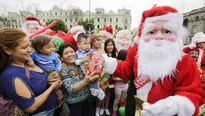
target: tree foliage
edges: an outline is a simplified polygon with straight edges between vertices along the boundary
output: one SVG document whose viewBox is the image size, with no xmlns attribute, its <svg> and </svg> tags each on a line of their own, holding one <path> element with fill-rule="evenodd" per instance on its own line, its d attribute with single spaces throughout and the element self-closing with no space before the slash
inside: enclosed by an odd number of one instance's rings
<svg viewBox="0 0 205 116">
<path fill-rule="evenodd" d="M 54 21 L 57 21 L 57 23 L 50 29 L 55 31 L 57 32 L 59 30 L 60 30 L 66 33 L 68 32 L 68 30 L 65 24 L 62 20 L 58 19 L 53 19 L 48 21 L 47 20 L 46 25 L 48 25 Z"/>
</svg>

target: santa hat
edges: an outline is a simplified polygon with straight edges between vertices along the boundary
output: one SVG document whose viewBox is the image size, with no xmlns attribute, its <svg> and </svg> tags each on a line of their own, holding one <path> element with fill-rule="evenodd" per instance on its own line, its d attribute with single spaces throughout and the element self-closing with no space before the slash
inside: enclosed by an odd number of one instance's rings
<svg viewBox="0 0 205 116">
<path fill-rule="evenodd" d="M 98 33 L 106 37 L 107 38 L 112 38 L 113 30 L 113 28 L 108 26 L 104 25 L 102 29 L 102 30 Z"/>
<path fill-rule="evenodd" d="M 30 16 L 26 18 L 25 17 L 24 22 L 28 23 L 26 24 L 31 23 L 35 23 L 41 25 L 39 26 L 44 26 L 39 22 L 41 21 L 37 18 L 32 16 Z"/>
<path fill-rule="evenodd" d="M 149 10 L 147 10 L 143 12 L 141 21 L 139 27 L 138 36 L 141 37 L 141 35 L 144 31 L 145 26 L 146 28 L 146 23 L 147 25 L 154 21 L 161 20 L 165 20 L 171 22 L 171 27 L 173 27 L 177 29 L 179 27 L 177 26 L 182 26 L 183 20 L 183 15 L 176 10 L 175 8 L 168 6 L 155 6 Z M 146 30 L 145 28 L 146 32 L 148 29 Z M 178 31 L 176 30 L 175 30 L 176 32 Z"/>
<path fill-rule="evenodd" d="M 205 42 L 205 34 L 203 32 L 199 32 L 195 34 L 192 38 L 192 43 L 198 43 Z"/>
<path fill-rule="evenodd" d="M 71 28 L 70 33 L 74 33 L 81 32 L 85 33 L 85 30 L 83 26 L 79 25 L 75 26 Z"/>
</svg>

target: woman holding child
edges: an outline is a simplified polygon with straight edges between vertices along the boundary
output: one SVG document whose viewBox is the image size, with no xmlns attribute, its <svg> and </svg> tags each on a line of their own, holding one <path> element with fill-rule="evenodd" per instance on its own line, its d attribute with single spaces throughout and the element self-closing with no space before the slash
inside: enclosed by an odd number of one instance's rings
<svg viewBox="0 0 205 116">
<path fill-rule="evenodd" d="M 61 57 L 63 61 L 60 74 L 61 74 L 62 79 L 63 91 L 65 99 L 69 107 L 70 111 L 70 116 L 92 116 L 92 102 L 89 101 L 91 96 L 91 93 L 88 84 L 99 78 L 98 76 L 93 76 L 94 72 L 90 73 L 91 72 L 87 72 L 85 76 L 83 72 L 80 67 L 80 66 L 75 64 L 76 56 L 74 49 L 74 47 L 70 44 L 63 44 L 65 45 L 61 45 L 58 52 Z"/>
</svg>

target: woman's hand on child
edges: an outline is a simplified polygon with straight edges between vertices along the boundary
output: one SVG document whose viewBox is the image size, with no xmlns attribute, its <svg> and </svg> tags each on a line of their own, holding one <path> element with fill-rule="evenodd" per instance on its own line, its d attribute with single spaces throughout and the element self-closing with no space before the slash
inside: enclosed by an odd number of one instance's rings
<svg viewBox="0 0 205 116">
<path fill-rule="evenodd" d="M 95 75 L 94 76 L 95 72 L 90 73 L 88 70 L 85 76 L 84 81 L 87 85 L 89 82 L 92 82 L 100 78 L 100 76 L 99 75 Z"/>
<path fill-rule="evenodd" d="M 60 89 L 62 83 L 63 82 L 57 79 L 52 79 L 51 81 L 50 79 L 50 84 L 52 87 L 55 92 L 56 90 Z"/>
</svg>

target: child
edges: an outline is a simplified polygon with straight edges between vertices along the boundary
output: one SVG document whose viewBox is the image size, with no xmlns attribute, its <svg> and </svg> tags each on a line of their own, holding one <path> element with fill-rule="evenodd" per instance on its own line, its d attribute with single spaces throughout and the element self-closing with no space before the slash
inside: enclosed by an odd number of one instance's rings
<svg viewBox="0 0 205 116">
<path fill-rule="evenodd" d="M 34 38 L 31 43 L 33 48 L 36 50 L 31 53 L 31 58 L 35 63 L 37 65 L 48 72 L 57 71 L 55 72 L 60 72 L 61 64 L 61 62 L 58 57 L 54 52 L 55 48 L 54 50 L 54 45 L 50 38 L 49 38 L 46 36 L 38 36 Z"/>
<path fill-rule="evenodd" d="M 79 49 L 76 52 L 76 62 L 75 60 L 76 65 L 81 65 L 81 69 L 83 70 L 84 74 L 86 74 L 85 68 L 82 64 L 84 63 L 87 56 L 94 52 L 94 51 L 95 50 L 91 49 L 90 38 L 84 33 L 78 33 L 76 34 L 77 38 L 77 44 Z M 90 86 L 91 94 L 101 100 L 104 99 L 105 95 L 104 91 L 100 88 L 100 83 L 97 81 L 95 81 L 91 83 Z"/>
<path fill-rule="evenodd" d="M 120 102 L 121 97 L 125 96 L 128 88 L 128 84 L 123 82 L 120 78 L 116 77 L 112 79 L 116 82 L 114 83 L 115 93 L 115 98 L 113 106 L 113 111 L 112 116 L 116 116 L 117 115 L 118 105 Z M 117 59 L 121 60 L 125 60 L 126 59 L 127 51 L 122 49 L 118 54 Z"/>
<path fill-rule="evenodd" d="M 97 104 L 97 108 L 96 112 L 99 112 L 101 116 L 102 115 L 104 114 L 104 111 L 106 115 L 110 115 L 110 112 L 108 108 L 111 96 L 112 95 L 111 92 L 114 87 L 112 79 L 112 77 L 108 79 L 107 82 L 107 86 L 105 90 L 106 95 L 104 100 L 101 102 Z M 107 56 L 109 57 L 116 58 L 117 54 L 114 40 L 109 38 L 110 39 L 105 39 L 107 40 L 103 43 L 106 44 L 102 46 L 104 46 L 104 51 L 105 51 Z M 98 110 L 99 108 L 100 110 L 100 111 Z"/>
</svg>

